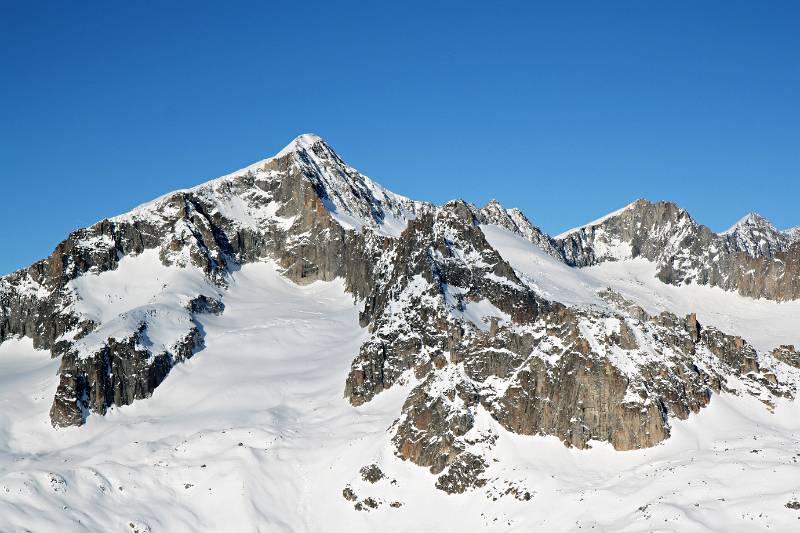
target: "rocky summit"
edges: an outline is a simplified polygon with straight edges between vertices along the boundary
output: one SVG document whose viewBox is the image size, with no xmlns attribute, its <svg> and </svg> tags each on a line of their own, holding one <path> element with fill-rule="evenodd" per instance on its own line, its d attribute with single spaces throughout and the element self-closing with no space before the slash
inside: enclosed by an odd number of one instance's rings
<svg viewBox="0 0 800 533">
<path fill-rule="evenodd" d="M 675 420 L 686 420 L 726 394 L 757 398 L 769 412 L 780 399 L 794 399 L 800 374 L 800 354 L 794 346 L 795 322 L 782 326 L 728 318 L 703 306 L 714 297 L 786 306 L 800 298 L 800 239 L 796 230 L 780 231 L 758 215 L 749 214 L 727 232 L 716 234 L 673 203 L 639 200 L 604 218 L 555 237 L 547 235 L 517 209 L 506 209 L 495 200 L 482 208 L 458 199 L 440 206 L 395 195 L 348 165 L 323 139 L 303 134 L 275 156 L 191 189 L 173 192 L 124 214 L 73 232 L 45 259 L 0 279 L 0 342 L 25 337 L 58 360 L 58 383 L 48 413 L 53 427 L 83 426 L 88 419 L 153 396 L 175 367 L 202 353 L 208 340 L 204 317 L 225 316 L 235 274 L 247 264 L 273 263 L 282 277 L 301 287 L 340 279 L 357 310 L 363 338 L 352 352 L 349 372 L 338 377 L 342 401 L 362 410 L 391 391 L 403 396 L 388 432 L 394 456 L 430 470 L 432 485 L 450 494 L 487 488 L 500 433 L 554 436 L 566 446 L 584 449 L 605 441 L 619 451 L 652 447 L 669 438 Z M 139 274 L 156 288 L 144 299 L 130 292 L 97 303 L 98 283 L 137 258 L 158 263 L 170 274 L 155 278 L 145 271 Z M 343 497 L 362 510 L 376 509 L 381 501 L 361 498 L 348 486 Z M 636 281 L 614 265 L 634 265 L 642 278 Z M 704 291 L 700 297 L 678 301 L 676 294 L 681 290 Z M 372 484 L 384 481 L 376 465 L 367 469 Z"/>
</svg>

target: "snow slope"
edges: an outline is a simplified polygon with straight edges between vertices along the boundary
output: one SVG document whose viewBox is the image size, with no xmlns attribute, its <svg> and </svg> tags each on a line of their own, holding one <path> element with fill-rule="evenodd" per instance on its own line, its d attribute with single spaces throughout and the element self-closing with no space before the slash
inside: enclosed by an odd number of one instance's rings
<svg viewBox="0 0 800 533">
<path fill-rule="evenodd" d="M 101 325 L 77 342 L 74 348 L 83 354 L 89 354 L 99 351 L 106 343 L 106 339 L 113 338 L 121 341 L 132 334 L 143 323 L 148 324 L 144 340 L 149 351 L 155 354 L 173 350 L 172 346 L 188 334 L 194 324 L 188 307 L 190 300 L 198 295 L 219 296 L 219 290 L 197 267 L 173 268 L 165 266 L 160 262 L 157 249 L 150 249 L 136 256 L 126 256 L 121 259 L 117 269 L 99 274 L 87 274 L 69 282 L 66 287 L 76 295 L 75 311 L 83 318 L 91 320 Z M 73 330 L 64 337 L 75 335 Z"/>
<path fill-rule="evenodd" d="M 656 265 L 645 259 L 639 259 L 605 262 L 595 266 L 576 269 L 556 260 L 526 239 L 494 225 L 482 225 L 481 229 L 489 242 L 533 288 L 549 298 L 567 304 L 603 307 L 607 305 L 596 293 L 602 289 L 610 288 L 654 314 L 667 310 L 680 315 L 696 313 L 700 322 L 742 336 L 760 351 L 767 351 L 784 344 L 800 345 L 800 301 L 777 302 L 773 300 L 748 298 L 719 288 L 696 284 L 679 286 L 664 284 L 655 277 Z"/>
<path fill-rule="evenodd" d="M 387 433 L 411 384 L 391 389 L 368 404 L 354 409 L 341 395 L 350 360 L 367 334 L 358 326 L 357 309 L 339 281 L 298 286 L 281 277 L 271 263 L 248 264 L 232 275 L 222 316 L 203 315 L 207 346 L 187 362 L 175 367 L 153 397 L 90 419 L 84 427 L 52 430 L 46 413 L 56 384 L 57 362 L 24 340 L 6 342 L 0 348 L 0 531 L 316 531 L 528 531 L 541 528 L 550 531 L 791 531 L 799 524 L 800 513 L 783 506 L 799 495 L 800 406 L 781 400 L 772 415 L 756 399 L 718 396 L 698 415 L 673 425 L 673 437 L 653 449 L 620 453 L 601 443 L 586 451 L 568 449 L 554 437 L 527 437 L 506 433 L 483 411 L 477 426 L 490 426 L 501 436 L 496 445 L 498 461 L 490 466 L 488 490 L 452 496 L 433 488 L 434 478 L 422 468 L 393 457 Z M 112 277 L 85 277 L 83 290 L 99 295 L 122 290 Z M 373 497 L 379 508 L 359 513 L 341 494 L 347 485 L 361 498 Z M 372 485 L 359 477 L 359 468 L 377 462 L 388 477 Z M 507 480 L 531 499 L 515 499 Z M 121 270 L 142 268 L 130 262 Z"/>
</svg>

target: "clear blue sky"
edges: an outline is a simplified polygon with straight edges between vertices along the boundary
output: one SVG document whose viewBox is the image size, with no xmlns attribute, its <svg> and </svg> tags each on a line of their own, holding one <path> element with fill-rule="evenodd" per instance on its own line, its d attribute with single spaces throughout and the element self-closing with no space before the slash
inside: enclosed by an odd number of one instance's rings
<svg viewBox="0 0 800 533">
<path fill-rule="evenodd" d="M 640 197 L 674 200 L 715 231 L 726 228 L 747 211 L 758 211 L 780 227 L 800 225 L 800 3 L 791 1 L 657 2 L 395 2 L 388 6 L 331 2 L 53 2 L 2 2 L 0 21 L 0 273 L 11 271 L 46 255 L 71 230 L 120 213 L 170 190 L 200 183 L 276 152 L 299 133 L 313 132 L 325 137 L 346 160 L 395 192 L 439 203 L 457 196 L 481 204 L 496 196 L 507 207 L 518 206 L 538 225 L 553 234 L 588 221 Z"/>
</svg>

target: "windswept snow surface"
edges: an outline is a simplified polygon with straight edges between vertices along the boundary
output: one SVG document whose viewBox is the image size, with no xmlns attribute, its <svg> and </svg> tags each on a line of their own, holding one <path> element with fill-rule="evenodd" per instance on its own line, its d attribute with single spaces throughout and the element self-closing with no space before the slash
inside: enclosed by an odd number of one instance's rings
<svg viewBox="0 0 800 533">
<path fill-rule="evenodd" d="M 66 287 L 76 295 L 75 312 L 101 326 L 76 342 L 74 348 L 85 356 L 99 351 L 110 337 L 120 341 L 132 335 L 143 323 L 147 325 L 146 334 L 142 340 L 151 353 L 173 352 L 174 345 L 186 336 L 194 325 L 188 303 L 199 294 L 216 298 L 221 296 L 219 289 L 211 283 L 201 270 L 195 267 L 177 268 L 164 266 L 159 259 L 157 249 L 150 249 L 136 256 L 126 256 L 121 259 L 117 269 L 97 274 L 87 274 L 70 281 Z M 75 336 L 76 331 L 66 333 L 65 337 Z"/>
<path fill-rule="evenodd" d="M 248 264 L 232 275 L 222 316 L 203 315 L 207 346 L 188 361 L 175 367 L 150 399 L 112 410 L 105 417 L 90 416 L 85 427 L 53 430 L 46 415 L 57 383 L 57 360 L 33 349 L 29 340 L 11 340 L 0 346 L 0 531 L 236 531 L 323 532 L 354 531 L 564 531 L 790 531 L 800 524 L 799 513 L 783 506 L 799 496 L 800 410 L 797 403 L 780 401 L 772 415 L 755 399 L 715 395 L 709 408 L 673 426 L 673 437 L 653 449 L 620 453 L 601 443 L 586 451 L 565 448 L 555 437 L 523 437 L 503 431 L 484 411 L 476 426 L 494 428 L 500 435 L 487 489 L 451 496 L 433 488 L 434 478 L 424 469 L 394 457 L 387 433 L 414 378 L 356 409 L 343 400 L 343 384 L 350 362 L 367 333 L 358 327 L 357 308 L 340 281 L 298 287 L 280 276 L 272 264 Z M 341 494 L 348 484 L 360 499 L 371 497 L 382 504 L 377 509 L 359 512 Z M 361 479 L 358 470 L 376 462 L 388 477 L 373 485 Z M 116 289 L 111 277 L 95 277 L 98 298 Z M 533 496 L 522 502 L 507 494 L 507 480 Z"/>
<path fill-rule="evenodd" d="M 608 287 L 639 305 L 652 315 L 666 310 L 681 315 L 696 313 L 701 324 L 711 325 L 725 332 L 739 335 L 749 341 L 759 351 L 768 351 L 782 344 L 800 345 L 800 301 L 777 302 L 772 300 L 750 298 L 715 287 L 696 284 L 677 286 L 666 284 L 656 278 L 656 265 L 645 259 L 608 261 L 595 266 L 578 269 L 557 261 L 526 239 L 495 225 L 482 225 L 481 229 L 489 242 L 526 282 L 546 297 L 570 305 L 606 307 L 606 303 L 596 293 Z"/>
</svg>

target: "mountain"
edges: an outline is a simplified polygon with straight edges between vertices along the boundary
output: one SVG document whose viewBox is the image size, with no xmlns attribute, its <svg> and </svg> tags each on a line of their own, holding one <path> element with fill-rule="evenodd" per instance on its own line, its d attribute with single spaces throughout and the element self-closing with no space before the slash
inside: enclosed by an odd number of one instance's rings
<svg viewBox="0 0 800 533">
<path fill-rule="evenodd" d="M 800 236 L 797 228 L 781 231 L 777 230 L 769 221 L 756 213 L 748 213 L 733 226 L 721 234 L 727 238 L 735 249 L 746 251 L 749 255 L 773 257 L 776 253 L 788 251 Z"/>
<path fill-rule="evenodd" d="M 557 239 L 568 263 L 577 266 L 587 266 L 606 261 L 643 257 L 655 263 L 658 269 L 657 276 L 664 283 L 710 285 L 737 292 L 745 296 L 783 301 L 800 299 L 800 252 L 791 233 L 778 232 L 769 222 L 757 215 L 749 214 L 727 231 L 718 235 L 692 219 L 688 212 L 669 202 L 652 203 L 645 200 L 640 200 L 598 221 L 563 234 Z"/>
<path fill-rule="evenodd" d="M 425 519 L 431 527 L 444 524 L 434 505 L 461 505 L 448 498 L 479 497 L 488 513 L 513 513 L 485 525 L 501 530 L 542 517 L 521 505 L 538 500 L 531 478 L 513 474 L 530 460 L 523 450 L 545 436 L 559 440 L 563 449 L 609 449 L 610 454 L 641 453 L 672 440 L 674 432 L 716 405 L 735 405 L 748 415 L 733 425 L 757 433 L 751 422 L 798 412 L 797 385 L 800 378 L 800 244 L 794 231 L 780 232 L 760 216 L 750 214 L 728 231 L 717 235 L 673 203 L 639 200 L 601 219 L 552 238 L 519 212 L 492 201 L 482 208 L 458 199 L 439 206 L 393 194 L 347 164 L 324 140 L 309 134 L 298 137 L 277 155 L 191 189 L 173 192 L 124 214 L 72 233 L 48 258 L 0 279 L 0 354 L 14 362 L 8 388 L 15 393 L 6 401 L 19 412 L 0 425 L 4 452 L 29 462 L 31 468 L 5 463 L 2 481 L 6 487 L 49 485 L 55 495 L 35 490 L 10 502 L 2 528 L 22 528 L 29 509 L 69 508 L 62 520 L 100 530 L 123 515 L 93 513 L 86 498 L 87 474 L 120 499 L 122 475 L 137 490 L 146 485 L 174 492 L 149 471 L 161 463 L 171 484 L 181 476 L 213 482 L 192 457 L 213 458 L 231 433 L 253 458 L 218 452 L 242 467 L 217 502 L 222 517 L 240 509 L 245 530 L 258 523 L 266 530 L 325 529 L 308 507 L 319 504 L 342 524 L 366 514 L 391 517 L 398 530 L 413 530 L 409 517 L 433 504 Z M 148 495 L 150 511 L 133 506 L 129 530 L 197 530 L 197 501 Z M 800 427 L 777 424 L 778 450 Z M 164 518 L 164 509 L 174 505 L 187 510 L 185 520 Z M 772 486 L 790 484 L 792 466 L 782 467 Z M 66 470 L 56 459 L 77 456 L 80 466 Z M 132 440 L 145 443 L 145 452 L 123 452 Z M 144 472 L 141 463 L 151 454 L 160 458 Z M 359 517 L 360 528 L 373 530 L 375 522 Z M 283 457 L 292 466 L 280 467 L 270 453 Z M 233 522 L 215 522 L 215 529 L 233 528 Z M 798 497 L 778 488 L 781 498 Z M 58 365 L 56 378 L 43 378 Z M 314 475 L 325 480 L 312 488 Z"/>
</svg>

